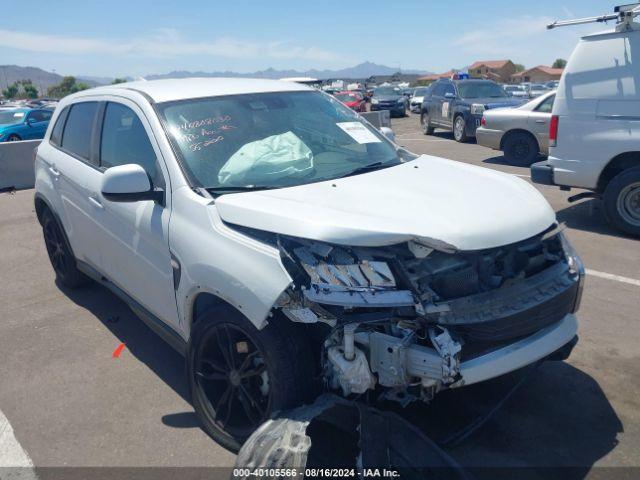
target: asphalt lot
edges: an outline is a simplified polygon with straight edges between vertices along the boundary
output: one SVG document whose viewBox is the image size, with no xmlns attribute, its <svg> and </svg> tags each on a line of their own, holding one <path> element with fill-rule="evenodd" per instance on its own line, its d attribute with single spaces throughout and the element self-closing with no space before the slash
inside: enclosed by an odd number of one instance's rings
<svg viewBox="0 0 640 480">
<path fill-rule="evenodd" d="M 32 206 L 33 190 L 0 194 L 0 303 L 3 313 L 0 323 L 0 409 L 11 423 L 19 442 L 37 466 L 231 466 L 235 456 L 215 444 L 198 428 L 187 397 L 183 361 L 108 291 L 95 285 L 81 291 L 64 291 L 55 282 Z M 580 341 L 568 362 L 547 362 L 532 373 L 498 413 L 473 436 L 449 452 L 466 466 L 572 466 L 571 476 L 601 478 L 593 467 L 640 466 L 640 328 L 640 240 L 625 237 L 611 230 L 604 221 L 597 201 L 591 200 L 571 205 L 565 200 L 570 194 L 554 188 L 538 186 L 567 226 L 568 235 L 589 269 L 580 315 Z M 441 395 L 431 406 L 413 406 L 405 412 L 435 438 L 463 425 L 491 407 L 520 376 L 515 375 Z M 518 175 L 528 182 L 528 169 L 505 164 L 501 154 L 473 144 L 455 144 L 450 134 L 438 132 L 428 137 L 421 134 L 416 116 L 392 120 L 400 144 L 415 152 L 440 156 Z M 112 351 L 123 341 L 127 347 L 119 359 L 112 358 Z"/>
</svg>

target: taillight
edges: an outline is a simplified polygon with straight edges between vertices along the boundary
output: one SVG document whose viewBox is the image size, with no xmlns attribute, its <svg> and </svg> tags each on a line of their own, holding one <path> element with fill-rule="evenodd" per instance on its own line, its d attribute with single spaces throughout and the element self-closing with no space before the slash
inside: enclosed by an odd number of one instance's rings
<svg viewBox="0 0 640 480">
<path fill-rule="evenodd" d="M 553 147 L 557 146 L 557 142 L 559 122 L 559 118 L 557 115 L 553 115 L 551 118 L 549 130 L 549 147 Z"/>
<path fill-rule="evenodd" d="M 486 126 L 486 119 L 484 115 L 483 115 L 481 119 L 481 126 Z"/>
</svg>

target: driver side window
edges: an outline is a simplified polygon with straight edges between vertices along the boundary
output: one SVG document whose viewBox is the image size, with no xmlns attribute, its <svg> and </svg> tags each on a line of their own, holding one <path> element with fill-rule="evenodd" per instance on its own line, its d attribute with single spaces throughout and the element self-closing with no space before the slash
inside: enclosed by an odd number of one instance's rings
<svg viewBox="0 0 640 480">
<path fill-rule="evenodd" d="M 443 96 L 448 95 L 446 94 L 451 94 L 455 96 L 455 90 L 454 86 L 450 84 L 446 84 L 444 88 Z"/>
<path fill-rule="evenodd" d="M 105 109 L 100 146 L 100 165 L 103 169 L 126 164 L 137 164 L 143 167 L 154 186 L 163 186 L 162 175 L 157 166 L 156 155 L 143 125 L 137 115 L 130 108 L 118 103 L 108 102 Z"/>
</svg>

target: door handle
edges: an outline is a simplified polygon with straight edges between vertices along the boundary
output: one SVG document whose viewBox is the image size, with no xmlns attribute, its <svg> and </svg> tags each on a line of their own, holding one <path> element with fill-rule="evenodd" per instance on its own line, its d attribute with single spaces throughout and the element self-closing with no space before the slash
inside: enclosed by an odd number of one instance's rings
<svg viewBox="0 0 640 480">
<path fill-rule="evenodd" d="M 548 122 L 545 120 L 536 120 L 535 123 L 541 124 L 545 124 Z"/>
<path fill-rule="evenodd" d="M 55 168 L 56 167 L 52 165 L 48 167 L 49 172 L 56 178 L 60 177 L 61 173 Z"/>
<path fill-rule="evenodd" d="M 94 206 L 100 209 L 103 209 L 104 207 L 103 205 L 97 198 L 93 196 L 89 196 L 88 199 Z"/>
</svg>

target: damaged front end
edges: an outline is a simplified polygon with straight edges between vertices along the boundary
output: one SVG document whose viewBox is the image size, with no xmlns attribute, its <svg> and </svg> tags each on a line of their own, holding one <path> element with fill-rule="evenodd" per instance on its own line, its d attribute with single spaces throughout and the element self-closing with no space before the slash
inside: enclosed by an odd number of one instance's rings
<svg viewBox="0 0 640 480">
<path fill-rule="evenodd" d="M 278 240 L 282 261 L 293 280 L 276 305 L 292 321 L 306 323 L 323 322 L 330 327 L 323 346 L 323 369 L 325 380 L 331 388 L 341 390 L 345 396 L 375 390 L 386 398 L 405 403 L 418 398 L 428 401 L 440 390 L 485 380 L 525 366 L 550 355 L 573 340 L 576 332 L 575 313 L 579 305 L 584 273 L 580 260 L 563 235 L 555 228 L 513 245 L 477 251 L 457 251 L 450 246 L 427 240 L 417 240 L 385 247 L 350 247 L 282 236 Z"/>
</svg>

